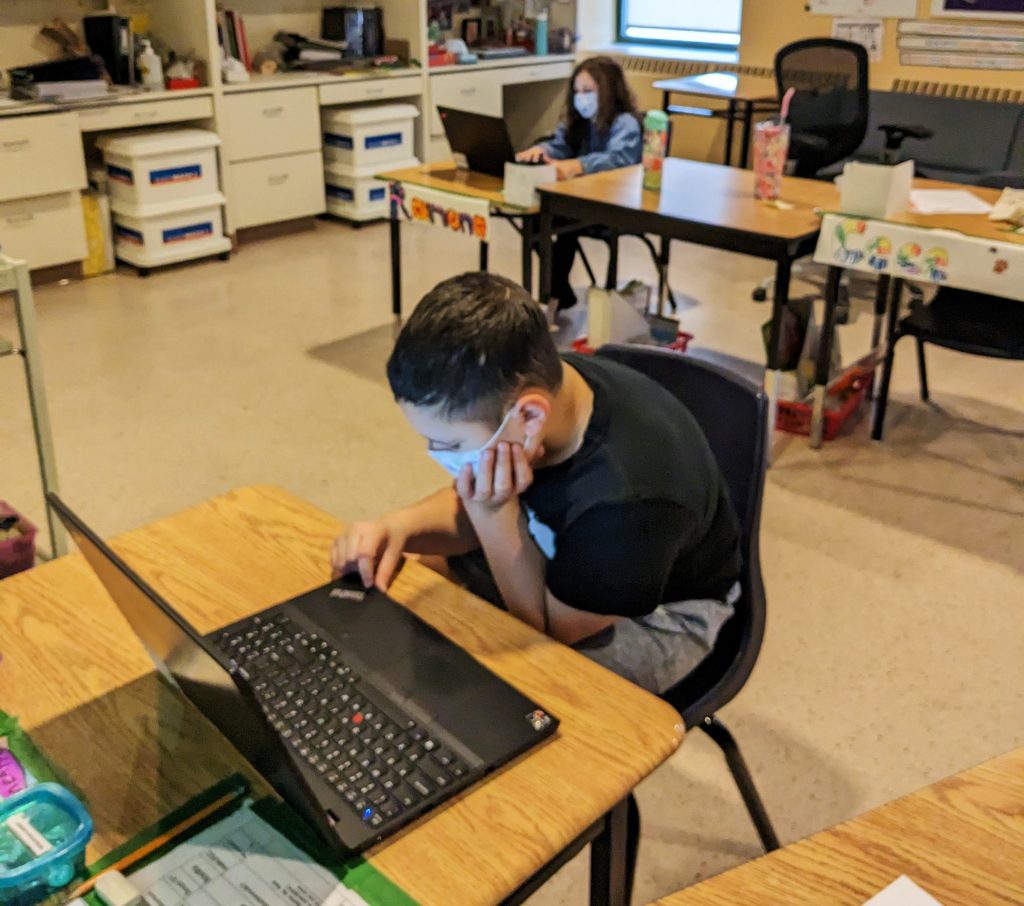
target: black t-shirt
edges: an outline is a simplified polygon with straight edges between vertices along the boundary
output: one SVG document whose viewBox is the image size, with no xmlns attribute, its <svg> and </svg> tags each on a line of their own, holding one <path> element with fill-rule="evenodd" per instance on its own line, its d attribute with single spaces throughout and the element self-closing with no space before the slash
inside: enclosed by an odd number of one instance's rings
<svg viewBox="0 0 1024 906">
<path fill-rule="evenodd" d="M 703 598 L 723 599 L 740 575 L 741 561 L 738 523 L 729 500 L 726 485 L 702 432 L 689 410 L 665 389 L 636 370 L 593 356 L 567 354 L 563 359 L 585 379 L 594 393 L 593 411 L 581 448 L 566 462 L 536 471 L 533 484 L 521 497 L 531 521 L 531 532 L 548 559 L 546 586 L 555 597 L 574 608 L 607 615 L 642 616 L 664 603 Z"/>
</svg>

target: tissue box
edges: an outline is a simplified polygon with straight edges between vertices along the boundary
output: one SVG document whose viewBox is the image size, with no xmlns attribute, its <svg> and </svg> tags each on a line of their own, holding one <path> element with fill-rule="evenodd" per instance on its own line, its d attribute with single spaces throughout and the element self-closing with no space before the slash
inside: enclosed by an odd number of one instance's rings
<svg viewBox="0 0 1024 906">
<path fill-rule="evenodd" d="M 508 204 L 523 208 L 537 207 L 541 202 L 537 190 L 538 186 L 557 182 L 557 172 L 553 164 L 533 164 L 506 162 L 504 172 L 504 198 Z"/>
</svg>

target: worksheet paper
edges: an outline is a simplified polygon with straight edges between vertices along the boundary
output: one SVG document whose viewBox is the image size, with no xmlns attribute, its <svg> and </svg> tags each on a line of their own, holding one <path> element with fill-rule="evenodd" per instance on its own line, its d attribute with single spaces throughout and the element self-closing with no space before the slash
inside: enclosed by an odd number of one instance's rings
<svg viewBox="0 0 1024 906">
<path fill-rule="evenodd" d="M 917 0 L 810 0 L 809 8 L 812 13 L 825 15 L 870 16 L 908 18 L 917 18 Z"/>
<path fill-rule="evenodd" d="M 938 901 L 916 884 L 908 876 L 902 875 L 895 881 L 869 900 L 865 902 L 864 906 L 943 906 Z"/>
<path fill-rule="evenodd" d="M 143 895 L 147 906 L 335 906 L 370 906 L 363 898 L 340 883 L 331 872 L 317 864 L 246 805 L 233 814 L 182 843 L 169 853 L 129 876 L 129 880 Z"/>
<path fill-rule="evenodd" d="M 992 206 L 969 191 L 956 189 L 913 189 L 910 194 L 911 203 L 918 213 L 927 214 L 987 214 L 992 210 Z"/>
</svg>

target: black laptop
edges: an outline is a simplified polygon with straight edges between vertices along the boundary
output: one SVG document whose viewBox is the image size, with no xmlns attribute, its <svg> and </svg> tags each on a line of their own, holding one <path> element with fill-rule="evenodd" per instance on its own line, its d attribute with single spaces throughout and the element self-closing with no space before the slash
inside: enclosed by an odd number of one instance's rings
<svg viewBox="0 0 1024 906">
<path fill-rule="evenodd" d="M 346 854 L 363 850 L 554 734 L 559 722 L 398 603 L 350 578 L 333 582 L 203 637 L 51 493 L 50 503 L 162 673 L 183 692 L 293 808 L 305 818 L 336 851 Z"/>
<path fill-rule="evenodd" d="M 464 157 L 469 169 L 473 171 L 502 178 L 504 177 L 504 164 L 515 159 L 514 148 L 504 119 L 438 105 L 438 112 L 454 155 Z"/>
</svg>

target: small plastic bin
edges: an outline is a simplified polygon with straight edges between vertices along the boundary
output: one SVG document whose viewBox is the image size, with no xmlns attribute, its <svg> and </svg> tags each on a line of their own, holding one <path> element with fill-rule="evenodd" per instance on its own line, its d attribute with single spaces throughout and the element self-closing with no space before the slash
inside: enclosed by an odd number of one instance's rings
<svg viewBox="0 0 1024 906">
<path fill-rule="evenodd" d="M 855 421 L 859 416 L 862 404 L 873 384 L 874 373 L 871 369 L 852 368 L 831 384 L 826 400 L 826 406 L 824 410 L 823 439 L 830 441 L 838 437 L 845 427 Z M 789 433 L 806 436 L 810 435 L 813 407 L 811 402 L 780 400 L 778 404 L 776 428 Z"/>
<path fill-rule="evenodd" d="M 4 501 L 0 500 L 0 518 L 17 517 L 15 527 L 19 533 L 11 537 L 0 540 L 0 579 L 31 568 L 35 560 L 35 540 L 37 532 L 36 526 L 29 521 Z"/>
<path fill-rule="evenodd" d="M 92 820 L 78 799 L 58 784 L 41 783 L 0 802 L 0 902 L 6 906 L 30 906 L 46 899 L 84 872 L 85 850 L 94 830 Z"/>
<path fill-rule="evenodd" d="M 221 142 L 214 132 L 196 129 L 180 129 L 148 132 L 132 132 L 103 136 L 96 142 L 104 155 L 111 199 L 138 205 L 160 204 L 170 201 L 208 196 L 220 190 L 216 148 Z"/>
<path fill-rule="evenodd" d="M 412 104 L 390 104 L 328 110 L 322 113 L 324 156 L 326 161 L 341 163 L 360 168 L 409 159 L 414 156 L 413 135 L 413 124 L 420 111 Z"/>
<path fill-rule="evenodd" d="M 111 203 L 116 258 L 141 268 L 147 268 L 229 252 L 231 246 L 230 241 L 223 233 L 223 213 L 224 196 L 218 192 L 210 196 L 155 205 L 133 205 L 117 199 Z"/>
<path fill-rule="evenodd" d="M 380 170 L 378 165 L 357 167 L 337 162 L 327 162 L 325 166 L 326 195 L 328 212 L 336 216 L 355 221 L 363 221 L 386 218 L 390 214 L 387 182 L 374 178 Z M 411 168 L 419 165 L 419 160 L 413 157 L 406 160 L 393 162 L 387 166 L 396 169 Z"/>
</svg>

